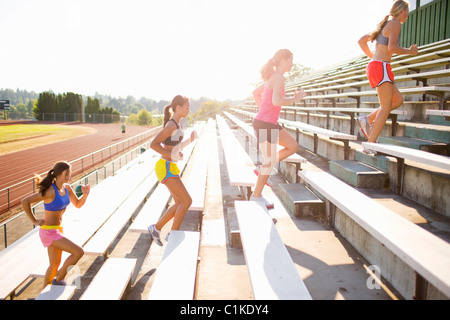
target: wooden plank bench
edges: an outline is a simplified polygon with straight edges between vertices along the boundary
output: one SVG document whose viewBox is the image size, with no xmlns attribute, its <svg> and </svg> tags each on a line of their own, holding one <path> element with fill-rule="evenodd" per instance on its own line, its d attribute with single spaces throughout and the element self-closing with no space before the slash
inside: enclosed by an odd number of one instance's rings
<svg viewBox="0 0 450 320">
<path fill-rule="evenodd" d="M 137 262 L 137 259 L 123 258 L 117 258 L 111 257 L 104 263 L 83 294 L 80 298 L 80 300 L 120 300 L 129 284 Z"/>
<path fill-rule="evenodd" d="M 319 95 L 311 95 L 306 97 L 302 100 L 304 104 L 308 100 L 315 100 L 318 105 L 319 100 L 329 100 L 333 103 L 333 107 L 335 107 L 336 99 L 343 98 L 348 98 L 355 99 L 357 103 L 357 106 L 359 109 L 361 102 L 360 98 L 370 96 L 376 96 L 377 94 L 376 90 L 368 90 L 370 91 L 348 92 L 331 94 Z M 422 86 L 424 87 L 403 88 L 399 88 L 400 93 L 404 95 L 423 94 L 428 94 L 433 95 L 438 97 L 439 101 L 439 109 L 444 109 L 446 97 L 446 93 L 450 93 L 450 87 L 440 86 Z M 300 102 L 295 105 L 298 105 L 302 102 Z"/>
<path fill-rule="evenodd" d="M 144 233 L 148 233 L 147 227 L 153 224 L 156 224 L 162 214 L 167 207 L 168 202 L 171 198 L 171 195 L 166 186 L 162 184 L 158 184 L 156 188 L 152 193 L 141 209 L 136 217 L 128 229 L 131 232 Z"/>
<path fill-rule="evenodd" d="M 28 279 L 30 275 L 30 271 L 37 267 L 43 262 L 48 260 L 48 256 L 46 248 L 43 247 L 39 237 L 39 228 L 35 228 L 6 248 L 0 251 L 0 274 L 2 275 L 0 278 L 0 301 L 8 298 L 13 299 L 14 297 L 16 288 L 18 287 Z"/>
<path fill-rule="evenodd" d="M 330 91 L 337 91 L 334 93 L 339 93 L 339 91 L 347 89 L 356 89 L 359 91 L 361 87 L 365 86 L 369 86 L 369 82 L 364 74 L 363 75 L 351 76 L 343 79 L 339 78 L 327 82 L 323 82 L 320 86 L 316 85 L 311 85 L 302 87 L 306 93 L 316 93 Z M 424 86 L 428 86 L 428 81 L 429 79 L 446 77 L 450 75 L 450 68 L 441 70 L 413 73 L 401 75 L 396 75 L 395 78 L 396 83 L 407 81 L 418 81 L 422 82 Z M 286 94 L 291 94 L 300 87 L 298 85 L 286 90 Z M 309 90 L 308 87 L 312 87 Z"/>
<path fill-rule="evenodd" d="M 221 116 L 217 115 L 216 119 L 220 134 L 223 150 L 223 152 L 231 185 L 244 188 L 246 189 L 245 195 L 248 199 L 251 194 L 251 188 L 255 186 L 257 178 L 253 171 L 256 168 L 250 156 L 245 151 L 224 120 Z"/>
<path fill-rule="evenodd" d="M 254 298 L 258 300 L 310 300 L 312 299 L 291 258 L 266 209 L 262 206 L 253 201 L 235 201 L 235 208 L 240 230 L 240 234 L 253 292 Z"/>
<path fill-rule="evenodd" d="M 450 171 L 450 157 L 443 156 L 420 150 L 399 146 L 386 144 L 362 142 L 362 144 L 365 149 L 371 150 L 383 155 L 391 156 L 397 158 L 397 192 L 402 195 L 403 186 L 404 170 L 405 160 L 413 161 Z"/>
<path fill-rule="evenodd" d="M 41 292 L 35 300 L 70 300 L 75 293 L 77 288 L 76 286 L 69 286 L 51 285 L 47 285 Z"/>
<path fill-rule="evenodd" d="M 195 158 L 191 160 L 192 166 L 191 171 L 187 182 L 186 187 L 192 199 L 192 203 L 189 210 L 202 212 L 204 210 L 205 202 L 205 197 L 207 177 L 208 163 L 209 159 L 211 142 L 213 137 L 213 130 L 215 134 L 215 120 L 210 119 L 203 130 L 203 134 L 199 137 L 195 152 Z"/>
<path fill-rule="evenodd" d="M 83 248 L 86 255 L 104 256 L 106 259 L 109 248 L 126 224 L 130 221 L 132 216 L 145 200 L 149 192 L 153 189 L 157 182 L 157 178 L 153 175 L 151 175 L 139 185 L 114 213 L 105 223 L 86 244 Z"/>
<path fill-rule="evenodd" d="M 450 298 L 450 247 L 448 243 L 402 217 L 335 177 L 325 172 L 308 172 L 302 171 L 298 173 L 303 181 L 323 196 L 332 204 L 337 207 L 380 242 L 417 273 L 417 285 L 415 298 L 424 298 L 420 293 L 420 288 L 424 280 L 430 283 Z M 334 221 L 333 210 L 330 210 L 329 220 Z"/>
<path fill-rule="evenodd" d="M 194 296 L 195 281 L 196 277 L 200 236 L 200 232 L 184 231 L 176 231 L 174 230 L 170 232 L 170 236 L 161 261 L 157 269 L 155 277 L 147 300 L 192 300 Z"/>
<path fill-rule="evenodd" d="M 284 107 L 283 110 L 285 113 L 285 118 L 287 118 L 286 114 L 288 110 L 294 112 L 294 121 L 298 121 L 296 119 L 297 112 L 305 112 L 307 115 L 307 119 L 306 123 L 310 125 L 310 116 L 311 112 L 316 113 L 324 113 L 327 117 L 327 123 L 326 128 L 329 129 L 330 127 L 330 113 L 337 113 L 344 114 L 350 116 L 350 135 L 355 135 L 355 120 L 356 114 L 367 114 L 371 113 L 377 109 L 371 108 L 366 108 L 336 107 Z M 407 111 L 397 109 L 390 111 L 389 117 L 392 121 L 392 135 L 395 136 L 396 134 L 396 128 L 398 115 L 407 115 Z"/>
</svg>

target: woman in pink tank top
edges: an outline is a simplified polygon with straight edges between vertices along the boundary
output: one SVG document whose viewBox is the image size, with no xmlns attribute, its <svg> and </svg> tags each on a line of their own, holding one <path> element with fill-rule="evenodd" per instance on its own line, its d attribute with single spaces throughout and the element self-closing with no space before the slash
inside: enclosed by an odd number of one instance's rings
<svg viewBox="0 0 450 320">
<path fill-rule="evenodd" d="M 281 106 L 286 105 L 290 105 L 303 99 L 306 95 L 303 90 L 296 91 L 292 97 L 285 97 L 285 82 L 284 73 L 289 72 L 293 65 L 293 56 L 292 52 L 286 49 L 280 49 L 263 67 L 260 72 L 265 83 L 253 91 L 253 95 L 259 108 L 259 111 L 254 120 L 253 125 L 258 141 L 259 147 L 263 154 L 264 160 L 263 164 L 254 171 L 258 176 L 256 185 L 250 200 L 260 202 L 265 204 L 267 208 L 273 208 L 273 203 L 269 203 L 261 194 L 264 187 L 267 182 L 271 172 L 276 163 L 285 159 L 297 151 L 298 147 L 297 141 L 284 129 L 278 123 Z M 277 143 L 284 148 L 277 152 Z"/>
</svg>

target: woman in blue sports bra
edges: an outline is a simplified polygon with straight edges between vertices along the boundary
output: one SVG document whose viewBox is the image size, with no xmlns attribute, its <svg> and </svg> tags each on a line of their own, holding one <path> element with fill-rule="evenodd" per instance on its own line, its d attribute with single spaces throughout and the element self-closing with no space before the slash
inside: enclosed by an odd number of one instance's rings
<svg viewBox="0 0 450 320">
<path fill-rule="evenodd" d="M 160 232 L 164 225 L 173 218 L 172 230 L 178 230 L 192 202 L 191 198 L 179 176 L 180 172 L 176 162 L 183 159 L 183 155 L 181 150 L 197 138 L 197 134 L 194 130 L 189 138 L 183 141 L 184 133 L 180 125 L 180 120 L 188 116 L 190 109 L 190 104 L 189 99 L 178 94 L 173 100 L 171 104 L 165 107 L 164 112 L 164 123 L 163 128 L 152 141 L 150 147 L 157 152 L 161 154 L 161 157 L 155 165 L 155 171 L 160 183 L 165 184 L 169 190 L 175 203 L 174 205 L 170 206 L 157 223 L 148 226 L 148 230 L 152 238 L 158 245 L 163 246 L 160 237 Z M 169 238 L 167 234 L 166 240 Z"/>
<path fill-rule="evenodd" d="M 83 249 L 68 239 L 63 235 L 62 220 L 62 216 L 67 206 L 71 203 L 78 208 L 83 206 L 90 192 L 90 185 L 82 186 L 83 194 L 79 199 L 68 183 L 71 177 L 71 166 L 66 162 L 57 162 L 49 172 L 45 178 L 36 177 L 38 189 L 38 192 L 31 195 L 22 200 L 23 209 L 34 225 L 40 226 L 39 235 L 43 244 L 48 250 L 49 259 L 50 265 L 46 272 L 44 280 L 44 288 L 49 284 L 65 285 L 64 279 L 67 273 L 68 267 L 77 263 L 84 253 Z M 31 204 L 43 201 L 45 212 L 44 219 L 37 219 L 31 209 Z M 66 260 L 58 273 L 58 269 L 61 259 L 63 250 L 71 254 Z"/>
<path fill-rule="evenodd" d="M 402 0 L 396 0 L 391 8 L 390 13 L 379 24 L 376 30 L 363 36 L 358 42 L 363 51 L 371 60 L 367 66 L 366 71 L 371 87 L 376 89 L 378 96 L 380 107 L 371 114 L 367 116 L 358 118 L 357 121 L 364 136 L 368 138 L 368 142 L 377 142 L 378 137 L 382 130 L 391 111 L 401 106 L 403 102 L 403 97 L 394 83 L 394 76 L 391 70 L 390 62 L 393 54 L 404 54 L 417 55 L 418 51 L 417 46 L 413 45 L 409 48 L 403 48 L 399 46 L 399 40 L 401 25 L 407 20 L 409 12 L 409 5 L 408 1 Z M 368 45 L 369 41 L 376 41 L 375 51 L 373 54 Z M 371 153 L 367 150 L 364 150 L 365 153 Z"/>
</svg>

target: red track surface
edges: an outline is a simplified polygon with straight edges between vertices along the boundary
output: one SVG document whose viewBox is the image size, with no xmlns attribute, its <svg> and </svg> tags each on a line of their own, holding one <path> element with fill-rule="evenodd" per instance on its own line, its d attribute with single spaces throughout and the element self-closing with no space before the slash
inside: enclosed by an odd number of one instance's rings
<svg viewBox="0 0 450 320">
<path fill-rule="evenodd" d="M 97 130 L 96 132 L 78 137 L 38 147 L 15 152 L 0 156 L 0 190 L 32 177 L 36 174 L 40 174 L 51 169 L 54 163 L 61 160 L 72 161 L 86 155 L 151 129 L 147 127 L 127 125 L 126 134 L 123 138 L 120 124 L 81 124 L 84 126 L 93 128 Z M 0 196 L 0 214 L 5 211 L 5 203 L 7 203 L 7 196 L 3 192 Z M 30 190 L 23 190 L 21 195 L 10 195 L 10 200 L 19 198 L 25 194 L 30 193 Z M 80 168 L 72 167 L 74 175 L 81 172 L 81 164 Z M 95 164 L 101 162 L 101 159 L 95 159 Z M 122 147 L 117 150 L 122 153 Z M 81 125 L 77 122 L 76 125 Z M 108 151 L 107 156 L 110 156 Z"/>
</svg>

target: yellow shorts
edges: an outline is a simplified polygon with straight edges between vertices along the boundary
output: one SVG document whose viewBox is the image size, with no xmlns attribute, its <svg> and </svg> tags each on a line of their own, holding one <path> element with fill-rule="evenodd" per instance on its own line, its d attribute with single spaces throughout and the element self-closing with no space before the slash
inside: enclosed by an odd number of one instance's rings
<svg viewBox="0 0 450 320">
<path fill-rule="evenodd" d="M 180 171 L 176 163 L 172 162 L 166 160 L 161 158 L 157 162 L 155 166 L 155 170 L 157 177 L 160 182 L 164 184 L 167 179 L 173 177 L 179 177 Z"/>
</svg>

